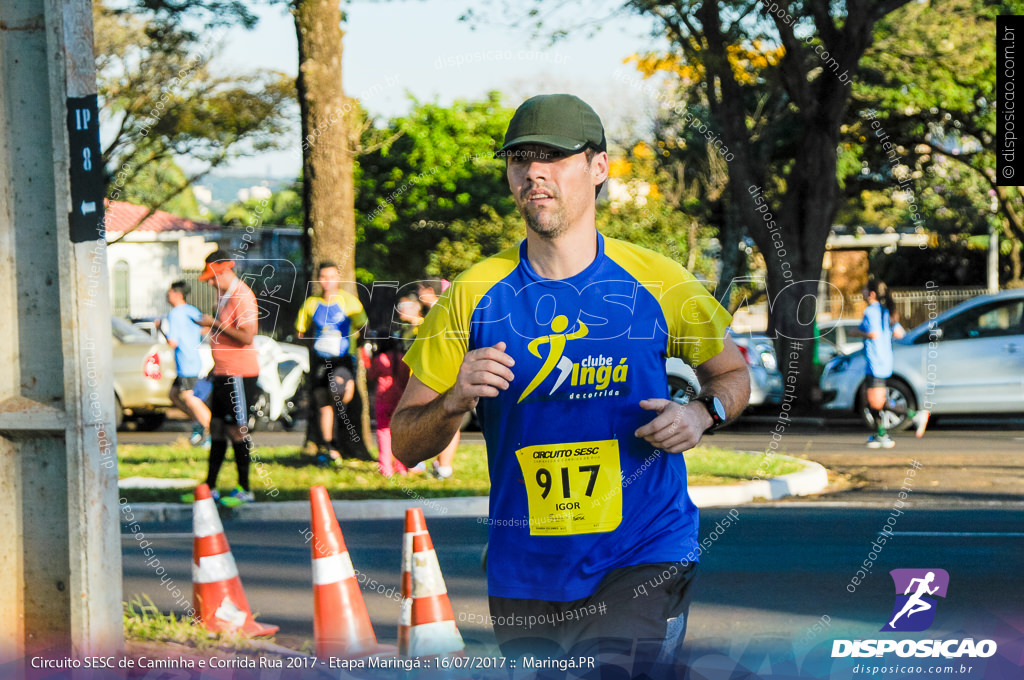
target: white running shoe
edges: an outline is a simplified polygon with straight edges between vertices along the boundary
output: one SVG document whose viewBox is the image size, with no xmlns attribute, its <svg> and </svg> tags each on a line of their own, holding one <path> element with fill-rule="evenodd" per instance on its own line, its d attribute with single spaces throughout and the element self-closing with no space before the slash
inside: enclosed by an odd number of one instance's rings
<svg viewBox="0 0 1024 680">
<path fill-rule="evenodd" d="M 869 437 L 866 444 L 868 448 L 875 449 L 884 448 L 889 449 L 894 447 L 895 443 L 887 433 L 886 435 L 880 436 L 873 435 Z"/>
</svg>

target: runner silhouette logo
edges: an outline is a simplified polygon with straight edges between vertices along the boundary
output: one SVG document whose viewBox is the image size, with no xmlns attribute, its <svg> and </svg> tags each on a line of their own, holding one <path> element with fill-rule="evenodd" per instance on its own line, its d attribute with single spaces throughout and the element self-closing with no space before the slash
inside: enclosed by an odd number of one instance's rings
<svg viewBox="0 0 1024 680">
<path fill-rule="evenodd" d="M 890 571 L 896 593 L 894 606 L 888 622 L 880 631 L 918 632 L 928 629 L 934 621 L 937 602 L 936 597 L 946 597 L 949 580 L 949 575 L 944 569 L 897 569 Z"/>
</svg>

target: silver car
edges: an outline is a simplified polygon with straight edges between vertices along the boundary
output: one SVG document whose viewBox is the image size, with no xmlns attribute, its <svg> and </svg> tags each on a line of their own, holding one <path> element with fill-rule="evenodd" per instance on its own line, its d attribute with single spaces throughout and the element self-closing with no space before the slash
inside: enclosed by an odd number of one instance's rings
<svg viewBox="0 0 1024 680">
<path fill-rule="evenodd" d="M 1024 290 L 1018 289 L 978 297 L 960 304 L 911 330 L 900 340 L 894 342 L 894 373 L 888 384 L 889 401 L 883 417 L 889 430 L 908 426 L 907 409 L 927 409 L 933 414 L 976 414 L 1024 412 Z M 852 411 L 871 424 L 865 401 L 866 360 L 863 351 L 838 357 L 826 365 L 820 384 L 826 399 L 825 408 L 834 411 Z"/>
<path fill-rule="evenodd" d="M 778 368 L 773 344 L 770 338 L 761 334 L 736 332 L 730 329 L 729 333 L 737 345 L 747 365 L 750 378 L 751 394 L 748 406 L 775 405 L 781 402 L 783 391 L 783 378 Z M 671 357 L 666 361 L 670 398 L 680 403 L 686 403 L 699 393 L 700 387 L 694 370 L 679 358 Z"/>
</svg>

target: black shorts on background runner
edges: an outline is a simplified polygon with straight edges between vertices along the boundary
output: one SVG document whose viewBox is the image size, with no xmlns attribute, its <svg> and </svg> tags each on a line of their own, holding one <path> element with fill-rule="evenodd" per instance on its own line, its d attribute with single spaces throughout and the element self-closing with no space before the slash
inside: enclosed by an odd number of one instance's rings
<svg viewBox="0 0 1024 680">
<path fill-rule="evenodd" d="M 212 388 L 210 408 L 211 412 L 211 420 L 220 420 L 231 426 L 246 426 L 249 418 L 249 410 L 259 396 L 258 377 L 220 376 L 215 375 L 210 378 L 212 382 Z"/>
</svg>

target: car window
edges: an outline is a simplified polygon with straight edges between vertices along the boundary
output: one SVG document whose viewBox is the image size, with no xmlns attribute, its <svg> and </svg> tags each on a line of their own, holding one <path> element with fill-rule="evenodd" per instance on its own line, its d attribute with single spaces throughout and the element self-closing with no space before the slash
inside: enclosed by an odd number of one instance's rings
<svg viewBox="0 0 1024 680">
<path fill-rule="evenodd" d="M 994 302 L 968 310 L 945 322 L 941 326 L 943 340 L 956 340 L 1004 336 L 1024 333 L 1022 322 L 1024 318 L 1024 300 L 1015 299 Z"/>
</svg>

